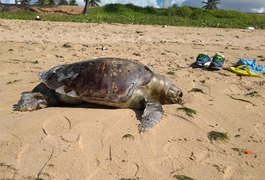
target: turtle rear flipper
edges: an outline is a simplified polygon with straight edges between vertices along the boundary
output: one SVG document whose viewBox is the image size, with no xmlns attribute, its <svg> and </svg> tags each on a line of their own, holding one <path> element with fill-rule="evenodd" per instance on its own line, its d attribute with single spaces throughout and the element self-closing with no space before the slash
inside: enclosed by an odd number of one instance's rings
<svg viewBox="0 0 265 180">
<path fill-rule="evenodd" d="M 141 122 L 140 127 L 140 132 L 144 132 L 146 129 L 150 129 L 151 128 L 160 122 L 161 119 L 163 114 L 163 109 L 161 103 L 155 100 L 146 100 L 145 104 L 145 108 L 143 113 Z"/>
<path fill-rule="evenodd" d="M 21 95 L 21 97 L 17 104 L 16 104 L 13 106 L 14 110 L 19 111 L 31 111 L 39 109 L 46 108 L 47 106 L 47 101 L 44 95 L 38 92 L 23 92 Z"/>
</svg>

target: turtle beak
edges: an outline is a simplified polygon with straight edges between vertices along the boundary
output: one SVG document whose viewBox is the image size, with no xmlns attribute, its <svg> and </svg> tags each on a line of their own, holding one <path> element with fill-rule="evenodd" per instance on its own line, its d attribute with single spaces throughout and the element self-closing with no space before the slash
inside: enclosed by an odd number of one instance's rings
<svg viewBox="0 0 265 180">
<path fill-rule="evenodd" d="M 182 91 L 179 91 L 178 95 L 177 98 L 178 96 L 177 100 L 177 104 L 183 104 L 183 100 L 182 99 L 183 95 Z"/>
<path fill-rule="evenodd" d="M 167 100 L 169 104 L 181 104 L 183 102 L 182 99 L 183 94 L 181 90 L 175 86 L 171 86 L 173 87 L 170 87 L 167 93 Z"/>
</svg>

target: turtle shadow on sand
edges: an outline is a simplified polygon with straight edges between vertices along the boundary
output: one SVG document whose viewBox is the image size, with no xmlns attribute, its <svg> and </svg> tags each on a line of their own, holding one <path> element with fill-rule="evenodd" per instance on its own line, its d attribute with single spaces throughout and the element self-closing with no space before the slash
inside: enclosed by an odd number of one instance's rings
<svg viewBox="0 0 265 180">
<path fill-rule="evenodd" d="M 93 109 L 99 109 L 114 110 L 119 108 L 109 106 L 96 104 L 90 103 L 80 102 L 82 103 L 76 104 L 61 104 L 60 107 L 71 108 L 78 108 Z"/>
<path fill-rule="evenodd" d="M 60 107 L 73 108 L 83 108 L 87 109 L 85 108 L 92 109 L 99 109 L 112 110 L 116 110 L 121 108 L 114 107 L 103 105 L 94 104 L 90 103 L 86 103 L 82 102 L 82 103 L 76 105 L 64 104 L 60 105 Z M 141 121 L 143 113 L 143 111 L 135 109 L 130 109 L 133 110 L 136 116 L 136 119 L 140 121 Z"/>
<path fill-rule="evenodd" d="M 64 106 L 74 105 L 74 107 L 99 108 L 109 109 L 118 108 L 129 108 L 135 110 L 136 116 L 141 122 L 140 127 L 140 131 L 144 131 L 151 128 L 161 120 L 163 113 L 163 109 L 162 104 L 176 104 L 182 102 L 182 91 L 168 78 L 162 75 L 155 73 L 146 66 L 138 62 L 130 60 L 115 58 L 99 58 L 96 59 L 56 66 L 46 71 L 40 73 L 39 77 L 42 82 L 30 92 L 23 92 L 20 99 L 16 105 L 14 105 L 14 110 L 23 111 L 30 111 L 53 106 Z"/>
<path fill-rule="evenodd" d="M 66 104 L 61 104 L 60 107 L 71 108 L 83 108 L 87 109 L 85 108 L 92 109 L 100 109 L 111 110 L 115 110 L 120 109 L 120 108 L 103 105 L 101 105 L 89 103 L 80 102 L 82 103 L 74 105 Z M 143 113 L 143 111 L 135 109 L 130 109 L 133 111 L 134 111 L 136 119 L 141 122 Z"/>
<path fill-rule="evenodd" d="M 114 107 L 103 105 L 94 104 L 90 103 L 81 103 L 77 105 L 71 105 L 67 104 L 61 105 L 61 107 L 74 108 L 82 108 L 97 109 L 113 110 L 121 109 L 120 108 Z M 135 109 L 130 109 L 133 111 L 134 111 L 136 119 L 140 121 L 142 120 L 143 111 Z"/>
</svg>

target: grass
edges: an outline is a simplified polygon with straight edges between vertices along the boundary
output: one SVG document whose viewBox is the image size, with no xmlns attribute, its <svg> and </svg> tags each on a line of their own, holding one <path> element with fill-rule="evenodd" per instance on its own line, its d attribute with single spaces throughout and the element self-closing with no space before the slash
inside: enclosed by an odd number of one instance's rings
<svg viewBox="0 0 265 180">
<path fill-rule="evenodd" d="M 45 14 L 41 15 L 42 20 L 55 21 L 80 22 L 89 23 L 111 23 L 134 24 L 164 25 L 181 26 L 211 27 L 224 28 L 245 28 L 249 26 L 253 26 L 257 29 L 265 29 L 265 16 L 254 14 L 246 13 L 242 13 L 237 11 L 225 10 L 207 10 L 200 8 L 195 8 L 186 6 L 182 7 L 171 7 L 167 9 L 159 9 L 151 7 L 140 7 L 130 4 L 123 5 L 121 4 L 108 4 L 102 7 L 90 8 L 88 15 L 73 15 L 51 14 Z M 35 12 L 24 10 L 26 11 L 14 12 L 0 12 L 0 18 L 7 19 L 20 19 L 33 20 L 39 14 Z"/>
<path fill-rule="evenodd" d="M 208 133 L 208 136 L 209 140 L 214 141 L 212 140 L 217 141 L 225 141 L 229 139 L 227 133 L 220 132 L 214 131 L 212 131 Z"/>
</svg>

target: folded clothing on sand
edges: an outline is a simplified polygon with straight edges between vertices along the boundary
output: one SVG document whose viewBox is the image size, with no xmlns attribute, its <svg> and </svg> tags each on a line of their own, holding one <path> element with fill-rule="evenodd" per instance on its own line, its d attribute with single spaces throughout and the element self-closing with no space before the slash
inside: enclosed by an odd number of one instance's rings
<svg viewBox="0 0 265 180">
<path fill-rule="evenodd" d="M 250 70 L 256 73 L 264 73 L 265 71 L 265 66 L 260 65 L 256 65 L 256 60 L 245 59 L 241 58 L 237 63 L 236 65 L 238 66 L 240 65 L 244 65 L 250 68 Z"/>
<path fill-rule="evenodd" d="M 256 65 L 256 61 L 255 60 L 245 59 L 240 59 L 237 63 L 235 67 L 229 67 L 229 70 L 239 75 L 244 75 L 248 76 L 261 77 L 264 72 L 265 72 L 265 66 L 260 65 Z"/>
</svg>

